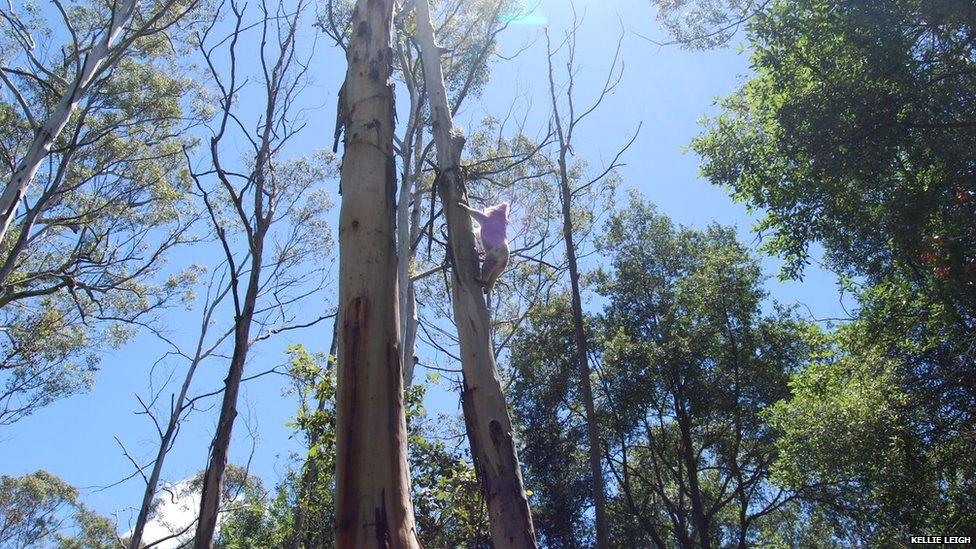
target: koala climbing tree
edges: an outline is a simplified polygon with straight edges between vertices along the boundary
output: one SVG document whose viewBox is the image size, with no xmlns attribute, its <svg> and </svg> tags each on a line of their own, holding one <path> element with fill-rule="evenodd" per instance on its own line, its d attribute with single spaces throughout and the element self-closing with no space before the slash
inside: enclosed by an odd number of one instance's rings
<svg viewBox="0 0 976 549">
<path fill-rule="evenodd" d="M 510 251 L 507 238 L 508 212 L 509 205 L 506 201 L 481 211 L 472 208 L 462 203 L 458 204 L 467 211 L 478 224 L 478 228 L 474 231 L 476 242 L 484 253 L 484 257 L 479 281 L 483 284 L 484 294 L 489 294 L 495 283 L 506 267 L 510 256 Z"/>
<path fill-rule="evenodd" d="M 463 375 L 462 406 L 475 469 L 488 510 L 493 544 L 496 549 L 521 549 L 537 547 L 532 519 L 524 488 L 511 420 L 495 363 L 490 332 L 490 319 L 483 291 L 490 288 L 483 284 L 470 214 L 462 205 L 467 198 L 459 167 L 461 142 L 451 138 L 453 123 L 444 85 L 441 64 L 441 52 L 436 43 L 427 0 L 415 0 L 416 20 L 416 39 L 420 47 L 437 157 L 438 177 L 437 186 L 447 220 L 454 320 L 457 326 Z M 498 248 L 505 240 L 507 205 L 500 212 L 500 219 L 486 216 L 481 231 L 484 244 Z M 496 254 L 494 266 L 488 269 L 495 272 L 492 282 L 504 267 Z M 507 243 L 503 252 L 496 248 L 495 254 L 507 253 Z"/>
</svg>

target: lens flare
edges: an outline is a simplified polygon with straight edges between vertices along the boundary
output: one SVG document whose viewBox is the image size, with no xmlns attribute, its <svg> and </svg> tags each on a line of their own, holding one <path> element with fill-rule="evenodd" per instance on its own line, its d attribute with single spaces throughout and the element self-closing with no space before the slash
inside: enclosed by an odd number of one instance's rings
<svg viewBox="0 0 976 549">
<path fill-rule="evenodd" d="M 526 13 L 520 12 L 515 12 L 508 14 L 502 16 L 502 21 L 513 26 L 535 26 L 540 27 L 548 25 L 548 21 L 545 16 L 544 16 L 534 10 Z"/>
</svg>

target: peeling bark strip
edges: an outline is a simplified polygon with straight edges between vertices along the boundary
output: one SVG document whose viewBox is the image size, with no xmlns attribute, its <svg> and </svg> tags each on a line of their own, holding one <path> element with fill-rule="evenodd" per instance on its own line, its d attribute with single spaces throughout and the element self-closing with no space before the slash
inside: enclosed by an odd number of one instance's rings
<svg viewBox="0 0 976 549">
<path fill-rule="evenodd" d="M 439 49 L 436 45 L 427 0 L 414 0 L 417 24 L 416 39 L 420 47 L 440 177 L 436 183 L 442 201 L 448 228 L 449 251 L 452 267 L 452 298 L 455 323 L 458 327 L 463 375 L 462 406 L 476 472 L 489 513 L 493 544 L 496 549 L 523 549 L 537 546 L 530 512 L 522 481 L 511 421 L 495 364 L 491 341 L 489 314 L 478 279 L 479 263 L 469 214 L 458 205 L 467 201 L 459 171 L 461 144 L 450 139 L 453 124 L 444 86 Z"/>
<path fill-rule="evenodd" d="M 341 171 L 342 198 L 339 223 L 339 297 L 341 326 L 338 349 L 336 500 L 336 544 L 339 549 L 367 548 L 418 549 L 411 501 L 402 379 L 398 339 L 398 307 L 394 234 L 394 201 L 396 185 L 393 154 L 394 98 L 391 81 L 391 61 L 393 0 L 359 0 L 353 12 L 353 33 L 347 49 L 348 67 L 341 94 L 339 119 L 344 136 L 344 153 Z"/>
</svg>

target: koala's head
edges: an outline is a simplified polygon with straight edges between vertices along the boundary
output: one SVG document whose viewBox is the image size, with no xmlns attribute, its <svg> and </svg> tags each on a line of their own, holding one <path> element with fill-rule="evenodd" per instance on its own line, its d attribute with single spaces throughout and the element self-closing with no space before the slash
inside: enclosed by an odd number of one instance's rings
<svg viewBox="0 0 976 549">
<path fill-rule="evenodd" d="M 508 219 L 509 203 L 507 202 L 503 202 L 489 208 L 485 213 L 486 215 L 491 216 L 499 212 L 503 218 L 507 220 Z"/>
</svg>

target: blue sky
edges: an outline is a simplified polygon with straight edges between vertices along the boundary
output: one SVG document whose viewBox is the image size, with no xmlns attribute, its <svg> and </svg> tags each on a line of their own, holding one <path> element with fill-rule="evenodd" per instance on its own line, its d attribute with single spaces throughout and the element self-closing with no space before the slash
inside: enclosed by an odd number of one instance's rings
<svg viewBox="0 0 976 549">
<path fill-rule="evenodd" d="M 715 111 L 714 100 L 733 91 L 749 72 L 747 53 L 736 53 L 735 48 L 703 52 L 656 46 L 636 34 L 663 38 L 647 0 L 578 0 L 576 9 L 586 17 L 578 40 L 579 94 L 584 103 L 602 81 L 622 20 L 626 31 L 622 53 L 625 69 L 623 81 L 595 115 L 578 130 L 575 152 L 596 167 L 609 160 L 642 121 L 642 132 L 624 159 L 627 165 L 621 169 L 625 188 L 636 188 L 678 223 L 701 228 L 714 221 L 737 226 L 742 242 L 756 244 L 750 227 L 754 220 L 741 205 L 733 204 L 724 191 L 698 179 L 698 159 L 684 148 L 700 131 L 699 118 Z M 147 394 L 150 366 L 164 350 L 153 338 L 143 335 L 124 348 L 107 353 L 93 391 L 54 404 L 0 432 L 0 474 L 17 475 L 43 468 L 82 489 L 85 502 L 100 513 L 119 516 L 123 532 L 144 487 L 138 477 L 103 491 L 90 488 L 115 483 L 134 471 L 114 439 L 117 437 L 138 460 L 153 454 L 155 434 L 149 421 L 132 413 L 139 407 L 134 394 Z M 471 128 L 485 115 L 503 116 L 518 90 L 528 98 L 527 129 L 543 131 L 548 119 L 545 49 L 540 26 L 548 24 L 553 35 L 560 34 L 571 18 L 566 0 L 543 0 L 533 16 L 509 28 L 501 37 L 501 53 L 507 54 L 536 39 L 535 45 L 513 61 L 495 61 L 491 81 L 479 98 L 471 98 L 455 122 Z M 283 395 L 285 380 L 271 375 L 244 386 L 231 462 L 242 463 L 253 447 L 241 420 L 247 419 L 257 434 L 251 469 L 271 487 L 290 463 L 289 453 L 299 448 L 284 425 L 296 409 L 295 399 Z M 308 126 L 293 144 L 291 153 L 300 154 L 330 147 L 335 114 L 334 98 L 344 74 L 344 58 L 323 39 L 318 40 L 313 65 L 313 83 L 308 92 Z M 833 275 L 812 266 L 802 283 L 776 281 L 777 260 L 764 259 L 771 297 L 785 304 L 804 304 L 816 318 L 845 316 Z M 164 472 L 164 479 L 175 483 L 204 468 L 218 409 L 200 411 L 182 431 Z M 303 343 L 315 352 L 327 349 L 332 325 L 325 323 L 303 332 L 290 334 L 254 349 L 247 373 L 255 373 L 285 361 L 284 348 L 290 343 Z M 224 361 L 207 363 L 194 382 L 194 395 L 218 388 L 226 372 Z M 199 313 L 182 311 L 170 316 L 172 336 L 188 342 L 199 320 Z M 435 412 L 457 413 L 457 395 L 443 390 L 430 391 L 427 408 Z M 170 258 L 173 265 L 207 261 L 209 252 L 199 251 Z M 172 362 L 160 365 L 159 373 L 174 369 L 181 378 L 183 364 Z M 307 305 L 311 309 L 328 307 L 328 299 L 322 296 Z M 306 25 L 302 45 L 310 46 L 313 30 Z"/>
</svg>

